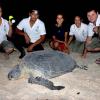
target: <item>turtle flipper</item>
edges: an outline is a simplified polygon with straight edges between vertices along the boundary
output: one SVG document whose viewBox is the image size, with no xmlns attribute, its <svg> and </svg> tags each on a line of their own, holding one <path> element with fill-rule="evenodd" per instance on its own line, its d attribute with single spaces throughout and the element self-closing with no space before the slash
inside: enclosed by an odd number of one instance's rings
<svg viewBox="0 0 100 100">
<path fill-rule="evenodd" d="M 54 86 L 53 82 L 50 81 L 41 77 L 37 77 L 33 78 L 35 77 L 31 77 L 28 79 L 28 83 L 37 84 L 42 85 L 52 90 L 60 90 L 66 87 L 63 86 Z"/>
<path fill-rule="evenodd" d="M 16 65 L 8 74 L 8 79 L 10 80 L 14 79 L 18 79 L 20 77 L 21 73 L 21 71 L 19 65 Z"/>
<path fill-rule="evenodd" d="M 84 70 L 88 70 L 88 67 L 85 65 L 79 65 L 81 66 L 77 65 L 76 67 Z"/>
</svg>

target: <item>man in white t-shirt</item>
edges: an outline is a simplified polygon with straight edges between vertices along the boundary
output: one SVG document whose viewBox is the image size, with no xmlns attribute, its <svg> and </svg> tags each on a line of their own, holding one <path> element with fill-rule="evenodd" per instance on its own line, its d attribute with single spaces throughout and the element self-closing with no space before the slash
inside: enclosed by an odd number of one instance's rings
<svg viewBox="0 0 100 100">
<path fill-rule="evenodd" d="M 10 54 L 13 50 L 14 48 L 13 44 L 9 41 L 8 42 L 7 37 L 11 38 L 12 34 L 12 23 L 7 21 L 8 20 L 3 19 L 2 16 L 2 8 L 0 5 L 0 50 L 4 51 L 6 54 Z"/>
<path fill-rule="evenodd" d="M 23 48 L 23 46 L 27 46 L 27 51 L 30 52 L 38 50 L 42 50 L 44 49 L 42 45 L 40 44 L 44 41 L 46 33 L 46 32 L 44 23 L 39 19 L 39 15 L 37 10 L 32 10 L 31 12 L 30 10 L 29 17 L 24 19 L 17 25 L 16 32 L 19 36 L 19 37 L 15 39 L 18 39 L 14 41 L 16 41 L 15 45 L 21 53 L 20 57 L 18 58 L 23 58 L 25 56 L 25 52 Z"/>
<path fill-rule="evenodd" d="M 87 25 L 83 23 L 80 16 L 75 16 L 74 20 L 74 24 L 71 25 L 69 35 L 70 36 L 69 39 L 68 44 L 70 48 L 70 50 L 74 52 L 83 53 L 84 48 L 84 44 L 86 40 L 87 36 Z M 75 37 L 75 40 L 73 40 L 73 37 Z"/>
<path fill-rule="evenodd" d="M 96 10 L 94 9 L 90 9 L 87 13 L 87 17 L 90 22 L 88 26 L 88 35 L 86 43 L 86 47 L 85 48 L 83 57 L 86 58 L 87 51 L 88 52 L 95 52 L 98 51 L 96 52 L 100 51 L 100 38 L 98 32 L 99 34 L 100 32 L 97 31 L 99 30 L 100 31 L 99 29 L 100 25 L 100 16 Z"/>
</svg>

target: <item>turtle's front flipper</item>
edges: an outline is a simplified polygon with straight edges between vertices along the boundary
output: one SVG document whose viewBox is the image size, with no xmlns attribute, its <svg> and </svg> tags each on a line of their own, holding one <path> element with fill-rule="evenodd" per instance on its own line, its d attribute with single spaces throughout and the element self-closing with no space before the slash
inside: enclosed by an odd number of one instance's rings
<svg viewBox="0 0 100 100">
<path fill-rule="evenodd" d="M 8 74 L 8 79 L 10 80 L 14 79 L 18 79 L 20 77 L 21 73 L 21 71 L 19 65 L 16 65 Z"/>
<path fill-rule="evenodd" d="M 85 65 L 79 65 L 81 66 L 77 65 L 76 67 L 84 70 L 88 70 L 88 67 Z"/>
<path fill-rule="evenodd" d="M 53 82 L 50 81 L 41 77 L 37 77 L 35 78 L 31 76 L 28 80 L 28 84 L 29 83 L 35 84 L 33 83 L 37 84 L 42 85 L 52 90 L 60 90 L 66 87 L 62 86 L 54 86 Z"/>
</svg>

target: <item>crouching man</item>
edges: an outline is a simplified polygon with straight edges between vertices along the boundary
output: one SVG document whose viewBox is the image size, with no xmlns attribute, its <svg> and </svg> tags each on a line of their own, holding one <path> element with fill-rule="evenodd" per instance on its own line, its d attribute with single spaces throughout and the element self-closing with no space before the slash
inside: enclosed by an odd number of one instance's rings
<svg viewBox="0 0 100 100">
<path fill-rule="evenodd" d="M 27 52 L 30 52 L 38 50 L 42 50 L 44 49 L 41 43 L 44 41 L 46 33 L 44 22 L 39 19 L 39 15 L 38 11 L 33 9 L 33 11 L 32 9 L 29 13 L 29 17 L 22 20 L 17 26 L 16 30 L 17 36 L 15 38 L 15 45 L 17 49 L 21 52 L 21 56 L 20 54 L 19 58 L 23 58 L 25 55 L 25 51 L 23 47 L 27 47 Z"/>
<path fill-rule="evenodd" d="M 87 36 L 86 44 L 83 56 L 85 59 L 87 54 L 89 52 L 100 52 L 100 14 L 98 14 L 98 12 L 94 9 L 90 9 L 87 13 L 87 17 L 90 23 L 89 22 L 88 29 L 88 38 Z"/>
<path fill-rule="evenodd" d="M 11 38 L 12 36 L 12 24 L 13 23 L 9 22 L 3 18 L 2 17 L 2 8 L 0 5 L 0 51 L 2 51 L 6 53 L 7 54 L 11 54 L 9 53 L 13 52 L 14 48 L 13 44 L 9 41 L 8 42 L 7 37 Z"/>
</svg>

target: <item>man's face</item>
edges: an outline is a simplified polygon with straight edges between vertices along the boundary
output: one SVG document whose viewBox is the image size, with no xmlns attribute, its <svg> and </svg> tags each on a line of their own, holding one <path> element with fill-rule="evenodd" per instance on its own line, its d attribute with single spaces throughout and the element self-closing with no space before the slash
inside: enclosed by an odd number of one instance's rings
<svg viewBox="0 0 100 100">
<path fill-rule="evenodd" d="M 2 16 L 2 9 L 0 7 L 0 19 Z"/>
<path fill-rule="evenodd" d="M 38 17 L 38 14 L 34 12 L 33 11 L 30 15 L 32 21 L 36 21 Z"/>
<path fill-rule="evenodd" d="M 79 16 L 76 16 L 74 22 L 75 20 L 75 24 L 78 28 L 81 24 L 81 20 Z"/>
<path fill-rule="evenodd" d="M 62 24 L 64 20 L 62 15 L 58 15 L 56 19 L 56 20 L 58 24 Z"/>
<path fill-rule="evenodd" d="M 89 12 L 88 11 L 87 16 L 88 20 L 93 23 L 97 21 L 96 20 L 98 15 L 95 11 L 96 10 L 93 10 Z"/>
</svg>

